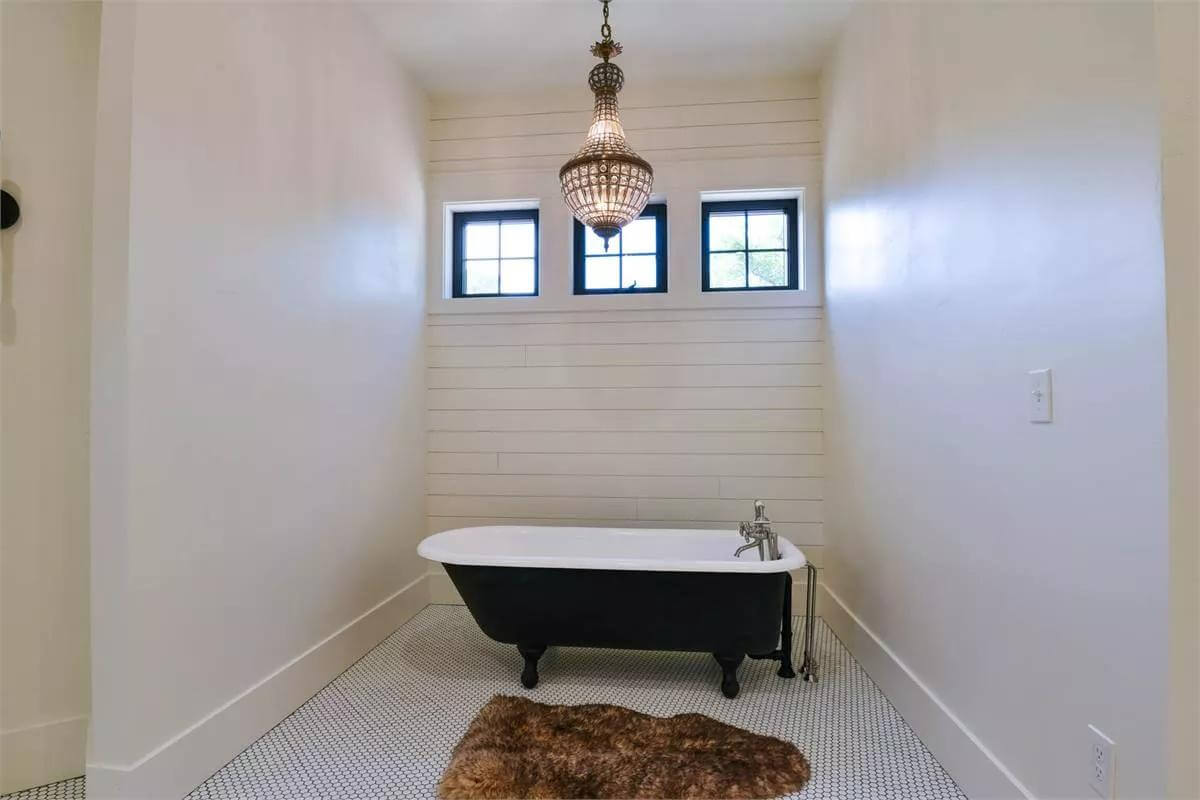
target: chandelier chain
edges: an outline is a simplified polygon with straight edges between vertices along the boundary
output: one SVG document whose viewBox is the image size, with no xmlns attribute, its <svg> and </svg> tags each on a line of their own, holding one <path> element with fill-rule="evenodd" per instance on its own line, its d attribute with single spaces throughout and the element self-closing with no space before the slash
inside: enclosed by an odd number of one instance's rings
<svg viewBox="0 0 1200 800">
<path fill-rule="evenodd" d="M 601 31 L 602 37 L 605 42 L 612 42 L 612 31 L 608 20 L 609 18 L 609 4 L 610 0 L 602 0 L 603 8 L 603 23 L 601 27 Z"/>
</svg>

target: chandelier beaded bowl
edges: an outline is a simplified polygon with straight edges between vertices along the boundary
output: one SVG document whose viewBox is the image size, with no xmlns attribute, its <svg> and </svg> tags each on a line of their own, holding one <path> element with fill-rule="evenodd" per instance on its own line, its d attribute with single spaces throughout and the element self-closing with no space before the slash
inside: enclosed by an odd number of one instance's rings
<svg viewBox="0 0 1200 800">
<path fill-rule="evenodd" d="M 583 146 L 560 170 L 559 177 L 564 200 L 576 218 L 602 238 L 606 251 L 610 240 L 627 224 L 640 216 L 650 198 L 653 182 L 653 171 L 649 163 L 638 155 L 627 143 L 619 115 L 616 95 L 623 86 L 623 72 L 609 59 L 622 51 L 621 45 L 613 40 L 608 22 L 608 0 L 601 0 L 604 7 L 604 22 L 601 28 L 602 39 L 592 45 L 591 54 L 603 60 L 589 72 L 589 85 L 595 96 L 593 120 Z"/>
</svg>

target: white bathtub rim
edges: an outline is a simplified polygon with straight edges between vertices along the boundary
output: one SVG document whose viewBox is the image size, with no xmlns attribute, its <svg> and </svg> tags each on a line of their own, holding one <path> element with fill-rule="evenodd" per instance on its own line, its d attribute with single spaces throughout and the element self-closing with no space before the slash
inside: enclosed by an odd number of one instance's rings
<svg viewBox="0 0 1200 800">
<path fill-rule="evenodd" d="M 418 545 L 418 554 L 425 559 L 444 564 L 471 566 L 521 567 L 555 569 L 596 569 L 611 570 L 753 574 L 781 573 L 802 568 L 808 563 L 803 553 L 788 539 L 779 536 L 780 560 L 759 561 L 755 550 L 747 551 L 743 558 L 733 559 L 733 553 L 743 542 L 735 530 L 663 529 L 643 529 L 520 525 L 516 526 L 479 526 L 445 531 L 428 536 Z M 724 557 L 709 558 L 659 557 L 596 553 L 519 554 L 473 551 L 469 549 L 470 539 L 478 537 L 483 541 L 498 534 L 506 535 L 558 537 L 573 535 L 586 538 L 601 550 L 604 538 L 631 541 L 625 537 L 695 537 L 698 544 L 727 553 Z"/>
</svg>

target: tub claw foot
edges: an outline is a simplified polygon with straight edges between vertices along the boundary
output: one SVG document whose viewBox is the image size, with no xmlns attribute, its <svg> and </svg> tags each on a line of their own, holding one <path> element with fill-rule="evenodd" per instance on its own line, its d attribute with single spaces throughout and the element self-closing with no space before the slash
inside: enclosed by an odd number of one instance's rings
<svg viewBox="0 0 1200 800">
<path fill-rule="evenodd" d="M 539 681 L 539 676 L 537 667 L 538 661 L 546 649 L 546 645 L 518 645 L 518 649 L 525 661 L 524 668 L 521 674 L 521 684 L 528 689 L 533 689 Z"/>
<path fill-rule="evenodd" d="M 732 699 L 737 697 L 740 689 L 740 685 L 737 679 L 737 670 L 744 658 L 744 654 L 727 655 L 714 653 L 714 658 L 722 668 L 723 674 L 721 684 L 721 690 L 725 697 Z"/>
</svg>

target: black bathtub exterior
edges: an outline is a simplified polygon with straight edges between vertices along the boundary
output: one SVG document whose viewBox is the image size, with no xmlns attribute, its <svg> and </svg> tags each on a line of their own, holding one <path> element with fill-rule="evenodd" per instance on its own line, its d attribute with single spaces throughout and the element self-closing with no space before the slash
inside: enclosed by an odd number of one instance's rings
<svg viewBox="0 0 1200 800">
<path fill-rule="evenodd" d="M 529 689 L 537 684 L 537 660 L 549 645 L 711 652 L 723 669 L 722 690 L 729 698 L 738 695 L 736 670 L 745 656 L 781 660 L 780 676 L 794 677 L 790 661 L 791 574 L 787 573 L 683 572 L 445 565 L 446 570 L 483 632 L 496 641 L 517 645 L 526 662 L 521 682 Z"/>
</svg>

